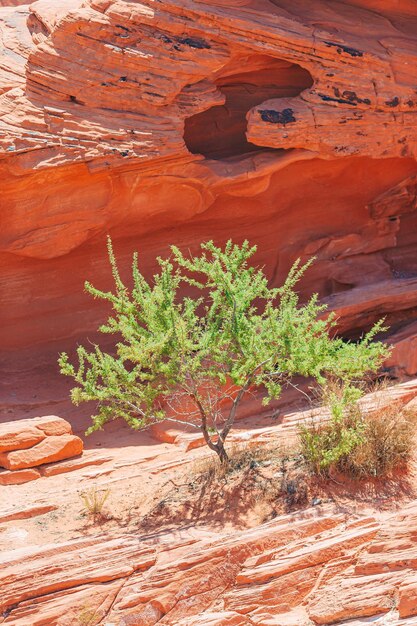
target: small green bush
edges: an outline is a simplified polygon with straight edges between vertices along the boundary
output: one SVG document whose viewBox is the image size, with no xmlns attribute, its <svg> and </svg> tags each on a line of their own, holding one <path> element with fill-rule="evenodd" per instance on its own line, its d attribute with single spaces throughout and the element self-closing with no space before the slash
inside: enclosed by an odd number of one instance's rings
<svg viewBox="0 0 417 626">
<path fill-rule="evenodd" d="M 337 465 L 342 458 L 347 456 L 361 441 L 363 437 L 363 420 L 357 402 L 363 393 L 360 387 L 355 387 L 348 383 L 333 380 L 323 386 L 321 396 L 321 404 L 330 410 L 330 421 L 322 423 L 319 419 L 313 419 L 309 422 L 300 426 L 299 433 L 302 453 L 314 473 L 319 474 L 327 473 L 330 467 Z"/>
<path fill-rule="evenodd" d="M 394 404 L 382 407 L 368 413 L 363 413 L 357 403 L 362 391 L 347 384 L 333 383 L 323 389 L 323 405 L 329 407 L 331 416 L 328 422 L 322 422 L 314 419 L 300 426 L 299 433 L 302 453 L 312 472 L 319 475 L 328 475 L 332 469 L 354 477 L 380 477 L 387 476 L 397 469 L 405 468 L 410 458 L 416 433 L 416 416 L 409 411 L 405 411 Z"/>
<path fill-rule="evenodd" d="M 416 427 L 416 416 L 415 412 L 402 409 L 395 404 L 376 411 L 364 417 L 363 422 L 363 434 L 357 446 L 352 449 L 350 453 L 341 459 L 339 463 L 339 470 L 354 477 L 385 477 L 390 475 L 395 471 L 402 471 L 406 470 L 415 447 Z"/>
</svg>

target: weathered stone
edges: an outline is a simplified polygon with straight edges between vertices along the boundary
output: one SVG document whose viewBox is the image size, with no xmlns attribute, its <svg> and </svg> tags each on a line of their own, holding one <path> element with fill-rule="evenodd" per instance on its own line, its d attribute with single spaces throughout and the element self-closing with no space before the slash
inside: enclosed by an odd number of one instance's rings
<svg viewBox="0 0 417 626">
<path fill-rule="evenodd" d="M 155 562 L 155 555 L 153 550 L 141 542 L 138 537 L 126 536 L 122 538 L 109 539 L 99 538 L 77 539 L 63 543 L 44 546 L 32 546 L 0 554 L 0 581 L 2 592 L 0 600 L 0 609 L 5 610 L 22 601 L 63 590 L 69 590 L 84 584 L 110 581 L 124 578 L 136 571 L 148 568 Z"/>
<path fill-rule="evenodd" d="M 33 424 L 25 420 L 19 422 L 19 421 L 10 423 L 0 424 L 0 452 L 4 452 L 9 451 L 27 448 L 31 447 L 43 440 L 46 436 L 44 432 L 39 429 Z"/>
<path fill-rule="evenodd" d="M 414 580 L 407 581 L 400 586 L 399 591 L 398 611 L 401 618 L 405 618 L 417 615 L 417 581 L 414 577 Z"/>
<path fill-rule="evenodd" d="M 81 457 L 68 460 L 60 461 L 40 466 L 39 469 L 40 473 L 44 476 L 51 476 L 72 471 L 86 467 L 100 465 L 111 460 L 111 457 L 103 455 L 97 455 L 89 453 L 91 454 L 85 454 Z"/>
<path fill-rule="evenodd" d="M 23 450 L 16 450 L 9 452 L 4 452 L 0 454 L 0 466 L 10 470 L 16 470 L 33 467 L 52 462 L 73 457 L 82 453 L 83 447 L 83 442 L 79 437 L 72 435 L 62 435 L 60 436 L 51 436 L 46 438 L 42 441 L 31 448 Z"/>
<path fill-rule="evenodd" d="M 34 418 L 30 420 L 38 429 L 45 433 L 46 436 L 57 436 L 67 434 L 72 434 L 72 428 L 70 423 L 64 419 L 57 416 L 52 415 L 50 416 L 45 416 Z"/>
<path fill-rule="evenodd" d="M 0 424 L 0 452 L 4 452 L 22 449 L 31 447 L 43 440 L 47 436 L 55 435 L 55 436 L 72 433 L 71 425 L 65 420 L 56 416 L 43 416 L 41 417 L 7 422 Z"/>
<path fill-rule="evenodd" d="M 24 469 L 11 471 L 6 470 L 2 471 L 0 469 L 0 485 L 12 485 L 21 484 L 35 480 L 41 477 L 41 473 L 37 470 L 33 468 L 28 469 Z"/>
<path fill-rule="evenodd" d="M 2 509 L 0 513 L 0 522 L 7 522 L 17 520 L 28 519 L 43 515 L 57 509 L 59 507 L 54 504 L 39 504 L 29 505 L 24 504 L 19 506 L 14 505 Z"/>
<path fill-rule="evenodd" d="M 141 262 L 145 273 L 152 274 L 153 255 L 167 249 L 175 231 L 178 243 L 193 251 L 210 224 L 213 239 L 250 237 L 259 248 L 256 260 L 266 268 L 275 285 L 280 284 L 291 263 L 317 244 L 316 262 L 300 292 L 318 291 L 321 296 L 373 285 L 369 293 L 385 293 L 385 280 L 413 276 L 417 239 L 414 218 L 416 132 L 415 63 L 417 55 L 414 30 L 402 26 L 415 15 L 406 1 L 375 6 L 375 0 L 327 3 L 321 0 L 307 6 L 302 0 L 270 3 L 246 0 L 170 2 L 133 4 L 122 0 L 65 1 L 56 6 L 45 0 L 25 8 L 3 7 L 0 24 L 3 46 L 0 60 L 1 124 L 2 225 L 0 245 L 3 274 L 9 285 L 4 313 L 2 345 L 11 349 L 48 344 L 52 325 L 54 340 L 84 335 L 95 329 L 104 309 L 81 294 L 84 277 L 100 283 L 108 281 L 103 235 L 112 231 L 123 271 L 130 263 L 130 236 L 142 251 Z M 397 293 L 394 308 L 410 312 L 416 301 Z M 377 309 L 370 301 L 369 319 Z M 3 4 L 15 4 L 20 0 L 3 0 Z M 356 25 L 366 23 L 366 34 Z M 355 323 L 354 310 L 347 326 Z M 28 304 L 37 293 L 36 306 Z"/>
</svg>

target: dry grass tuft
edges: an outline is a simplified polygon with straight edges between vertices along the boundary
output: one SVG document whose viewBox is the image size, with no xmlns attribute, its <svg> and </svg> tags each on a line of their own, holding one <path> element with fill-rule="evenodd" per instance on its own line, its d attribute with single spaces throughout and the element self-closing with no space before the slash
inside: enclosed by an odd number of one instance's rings
<svg viewBox="0 0 417 626">
<path fill-rule="evenodd" d="M 410 461 L 414 447 L 414 442 L 417 430 L 417 416 L 416 412 L 404 409 L 394 404 L 367 415 L 364 419 L 363 441 L 339 464 L 341 471 L 355 477 L 384 477 L 392 475 L 395 471 L 405 471 Z"/>
<path fill-rule="evenodd" d="M 299 433 L 302 453 L 312 473 L 320 475 L 328 474 L 333 470 L 354 478 L 382 478 L 390 476 L 397 472 L 404 472 L 407 468 L 412 456 L 417 429 L 417 413 L 403 408 L 395 403 L 387 406 L 382 404 L 374 410 L 367 413 L 362 413 L 357 405 L 357 414 L 347 413 L 343 420 L 336 423 L 331 420 L 324 423 L 314 420 L 302 426 Z M 340 446 L 341 434 L 349 433 L 350 445 L 346 447 L 346 451 L 333 463 L 323 469 L 322 461 L 336 446 Z"/>
<path fill-rule="evenodd" d="M 99 518 L 104 517 L 103 510 L 104 505 L 110 494 L 110 489 L 106 489 L 101 491 L 95 486 L 88 490 L 84 491 L 79 494 L 81 500 L 84 506 L 85 512 L 95 521 Z"/>
<path fill-rule="evenodd" d="M 196 476 L 203 477 L 207 480 L 214 482 L 218 480 L 227 479 L 227 477 L 253 469 L 265 463 L 279 462 L 283 456 L 283 452 L 275 447 L 260 446 L 249 446 L 246 444 L 234 444 L 227 450 L 229 458 L 229 464 L 225 465 L 221 464 L 217 456 L 210 454 L 199 460 L 194 463 L 191 469 L 191 474 Z"/>
</svg>

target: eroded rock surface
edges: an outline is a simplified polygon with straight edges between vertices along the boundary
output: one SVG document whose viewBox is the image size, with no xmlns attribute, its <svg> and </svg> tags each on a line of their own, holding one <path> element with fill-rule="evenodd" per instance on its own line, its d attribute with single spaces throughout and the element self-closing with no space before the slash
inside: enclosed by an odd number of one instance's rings
<svg viewBox="0 0 417 626">
<path fill-rule="evenodd" d="M 280 514 L 266 522 L 261 516 L 245 527 L 245 511 L 236 527 L 221 523 L 212 526 L 181 516 L 177 524 L 150 528 L 148 532 L 136 524 L 152 503 L 163 503 L 170 491 L 185 482 L 189 471 L 208 454 L 205 448 L 190 444 L 189 435 L 179 432 L 167 444 L 138 433 L 130 433 L 130 442 L 121 443 L 120 434 L 105 433 L 100 444 L 101 452 L 85 451 L 89 464 L 77 460 L 61 462 L 73 465 L 68 473 L 50 472 L 47 479 L 25 484 L 10 484 L 0 490 L 0 586 L 0 622 L 12 626 L 67 626 L 78 624 L 127 626 L 165 624 L 173 626 L 215 626 L 254 625 L 312 626 L 316 624 L 363 624 L 368 617 L 376 624 L 412 625 L 417 613 L 416 596 L 417 546 L 415 528 L 417 517 L 414 469 L 405 483 L 393 481 L 386 493 L 380 487 L 370 496 L 363 490 L 348 501 L 315 498 L 298 511 Z M 247 416 L 231 436 L 231 443 L 279 448 L 290 442 L 307 413 L 283 407 L 280 419 L 267 427 Z M 395 403 L 399 406 L 415 404 L 417 397 L 417 381 L 410 381 L 364 397 L 363 408 L 370 411 Z M 92 491 L 110 494 L 103 520 L 89 523 L 78 493 Z"/>
<path fill-rule="evenodd" d="M 185 541 L 173 533 L 168 544 L 164 535 L 142 539 L 132 536 L 109 540 L 105 537 L 17 550 L 2 555 L 2 591 L 3 623 L 18 626 L 47 623 L 65 626 L 88 614 L 92 624 L 112 623 L 118 626 L 166 624 L 261 625 L 274 624 L 303 625 L 345 623 L 372 617 L 374 623 L 413 624 L 405 619 L 417 615 L 415 562 L 416 542 L 414 524 L 417 514 L 414 504 L 398 514 L 376 518 L 339 515 L 327 507 L 306 510 L 303 514 L 285 516 L 234 536 L 208 534 Z M 390 621 L 378 620 L 389 613 Z"/>
<path fill-rule="evenodd" d="M 0 174 L 2 186 L 0 221 L 1 361 L 0 422 L 54 412 L 69 418 L 77 435 L 85 430 L 87 413 L 68 407 L 68 385 L 59 378 L 56 365 L 57 353 L 89 338 L 108 311 L 82 292 L 85 278 L 105 289 L 112 283 L 105 253 L 105 235 L 111 233 L 123 277 L 129 272 L 132 251 L 139 250 L 143 271 L 153 273 L 155 256 L 164 254 L 172 243 L 194 251 L 202 240 L 248 239 L 258 245 L 257 262 L 265 267 L 272 285 L 280 284 L 295 259 L 317 258 L 299 287 L 303 296 L 315 290 L 338 316 L 340 333 L 354 338 L 381 316 L 386 316 L 395 350 L 386 364 L 391 376 L 416 375 L 417 243 L 417 10 L 414 0 L 140 0 L 40 0 L 30 5 L 16 0 L 0 0 Z M 82 537 L 78 491 L 96 485 L 130 494 L 132 508 L 161 487 L 160 477 L 179 474 L 202 453 L 201 437 L 164 427 L 139 439 L 109 431 L 87 445 L 104 447 L 73 460 L 57 460 L 81 450 L 81 439 L 54 423 L 43 429 L 21 420 L 13 431 L 0 430 L 0 457 L 6 469 L 0 473 L 1 622 L 10 626 L 136 625 L 221 626 L 344 624 L 362 626 L 367 623 L 412 626 L 417 618 L 416 503 L 412 488 L 404 510 L 380 510 L 376 501 L 347 513 L 327 503 L 241 531 L 185 528 L 145 536 L 118 528 Z M 305 412 L 285 409 L 276 424 L 249 421 L 250 405 L 233 440 L 254 445 L 291 440 Z M 392 389 L 389 401 L 409 402 L 416 396 L 415 381 Z"/>
<path fill-rule="evenodd" d="M 35 479 L 41 475 L 38 470 L 30 469 L 43 465 L 80 455 L 83 450 L 83 443 L 80 438 L 72 434 L 71 424 L 62 418 L 54 416 L 45 416 L 14 422 L 8 422 L 0 424 L 0 466 L 12 472 L 0 472 L 0 484 L 17 484 Z M 22 470 L 15 474 L 16 470 Z"/>
<path fill-rule="evenodd" d="M 200 239 L 248 238 L 259 245 L 258 261 L 266 265 L 271 282 L 279 283 L 296 257 L 318 257 L 303 285 L 305 291 L 317 290 L 324 297 L 365 287 L 383 293 L 389 280 L 394 291 L 408 294 L 417 271 L 415 208 L 416 95 L 415 91 L 416 17 L 407 3 L 385 3 L 377 8 L 365 2 L 243 0 L 239 2 L 201 2 L 197 0 L 131 3 L 120 0 L 66 0 L 57 6 L 45 0 L 27 6 L 1 8 L 0 23 L 3 45 L 0 67 L 2 212 L 0 245 L 4 299 L 2 326 L 5 349 L 37 345 L 40 354 L 50 345 L 61 347 L 65 337 L 91 334 L 104 310 L 82 293 L 86 277 L 104 287 L 110 283 L 103 236 L 110 231 L 122 267 L 129 265 L 132 249 L 140 249 L 143 268 L 152 272 L 153 258 L 173 242 L 194 249 Z M 390 321 L 403 327 L 414 315 L 415 300 L 397 295 Z M 24 308 L 31 300 L 30 317 Z"/>
</svg>

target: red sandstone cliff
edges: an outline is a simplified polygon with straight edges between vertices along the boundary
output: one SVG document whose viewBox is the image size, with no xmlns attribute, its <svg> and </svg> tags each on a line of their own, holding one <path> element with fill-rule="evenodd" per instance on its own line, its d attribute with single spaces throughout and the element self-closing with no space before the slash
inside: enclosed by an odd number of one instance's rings
<svg viewBox="0 0 417 626">
<path fill-rule="evenodd" d="M 43 0 L 21 7 L 18 0 L 0 0 L 0 272 L 1 420 L 61 410 L 76 420 L 81 415 L 63 403 L 68 389 L 56 373 L 56 352 L 92 334 L 105 312 L 82 291 L 85 278 L 103 288 L 110 282 L 104 242 L 110 232 L 122 269 L 128 270 L 133 250 L 139 250 L 142 265 L 151 273 L 153 260 L 173 243 L 192 249 L 202 240 L 248 239 L 259 246 L 257 261 L 265 265 L 272 283 L 279 284 L 295 258 L 318 258 L 301 286 L 306 293 L 315 290 L 340 316 L 340 331 L 353 336 L 385 314 L 397 349 L 388 365 L 409 375 L 416 375 L 417 241 L 417 8 L 415 0 L 59 0 Z M 285 548 L 281 532 L 296 523 L 287 517 L 238 537 L 209 535 L 161 540 L 163 545 L 139 544 L 135 536 L 61 541 L 65 562 L 55 563 L 57 547 L 20 547 L 21 553 L 4 557 L 2 590 L 6 625 L 72 624 L 87 606 L 117 626 L 163 624 L 199 625 L 280 624 L 291 626 L 349 622 L 359 626 L 366 617 L 412 626 L 416 609 L 414 500 L 404 518 L 393 512 L 349 519 L 327 511 L 311 514 Z M 28 502 L 41 494 L 22 485 L 6 487 Z M 74 569 L 73 554 L 82 555 L 85 563 Z M 9 490 L 1 503 L 5 508 L 15 496 Z M 225 545 L 234 565 L 228 572 Z M 170 459 L 181 453 L 163 449 Z M 175 546 L 171 561 L 166 542 Z M 60 494 L 63 482 L 53 487 Z"/>
<path fill-rule="evenodd" d="M 394 323 L 410 319 L 417 300 L 413 280 L 417 269 L 415 216 L 416 162 L 416 19 L 412 2 L 326 2 L 249 0 L 142 2 L 65 0 L 57 5 L 44 0 L 30 6 L 1 8 L 0 106 L 2 199 L 0 242 L 2 274 L 2 347 L 10 349 L 60 340 L 95 328 L 99 310 L 81 291 L 85 277 L 104 285 L 108 277 L 103 241 L 106 232 L 113 234 L 121 261 L 128 263 L 131 250 L 140 249 L 143 266 L 172 242 L 191 247 L 200 239 L 248 238 L 259 244 L 258 260 L 266 264 L 273 282 L 279 282 L 295 257 L 316 255 L 317 261 L 308 278 L 308 287 L 328 296 L 342 292 L 351 304 L 368 298 L 359 289 L 372 285 L 372 293 L 403 288 L 409 297 L 396 297 Z M 390 313 L 392 302 L 380 305 L 378 313 Z"/>
</svg>

